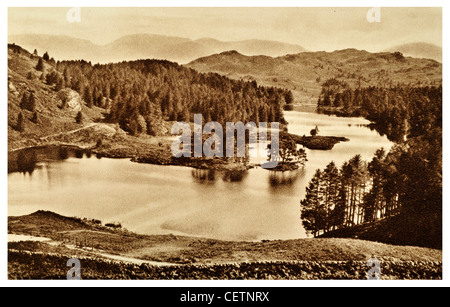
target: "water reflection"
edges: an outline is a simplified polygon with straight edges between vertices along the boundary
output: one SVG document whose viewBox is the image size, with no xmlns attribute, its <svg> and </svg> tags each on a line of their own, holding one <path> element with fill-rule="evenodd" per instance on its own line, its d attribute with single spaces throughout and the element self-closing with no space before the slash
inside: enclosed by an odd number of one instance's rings
<svg viewBox="0 0 450 307">
<path fill-rule="evenodd" d="M 271 187 L 274 187 L 290 185 L 296 184 L 295 183 L 299 177 L 299 175 L 303 172 L 303 168 L 291 171 L 268 171 L 270 172 L 269 177 L 269 183 Z"/>
<path fill-rule="evenodd" d="M 35 169 L 43 167 L 41 163 L 55 161 L 63 161 L 73 157 L 79 159 L 83 158 L 86 152 L 86 157 L 90 157 L 91 155 L 88 151 L 72 146 L 58 146 L 48 146 L 29 148 L 22 149 L 11 152 L 8 153 L 8 173 L 20 172 L 20 173 L 32 175 Z"/>
<path fill-rule="evenodd" d="M 216 178 L 216 172 L 215 170 L 205 169 L 193 169 L 191 173 L 196 182 L 201 183 L 206 183 L 210 184 L 215 182 Z"/>
<path fill-rule="evenodd" d="M 17 154 L 17 159 L 12 160 L 8 159 L 8 173 L 15 172 L 19 172 L 24 174 L 28 173 L 30 175 L 32 174 L 36 167 L 37 161 L 37 156 L 36 152 L 32 151 L 22 151 Z"/>
<path fill-rule="evenodd" d="M 220 178 L 225 182 L 240 182 L 244 180 L 248 173 L 248 170 L 224 170 L 226 171 L 220 170 L 221 171 L 210 169 L 193 169 L 191 172 L 192 177 L 195 179 L 195 182 L 205 184 L 213 184 Z"/>
<path fill-rule="evenodd" d="M 225 171 L 222 177 L 223 181 L 228 182 L 240 182 L 247 176 L 248 172 L 247 170 L 227 170 L 229 171 Z"/>
</svg>

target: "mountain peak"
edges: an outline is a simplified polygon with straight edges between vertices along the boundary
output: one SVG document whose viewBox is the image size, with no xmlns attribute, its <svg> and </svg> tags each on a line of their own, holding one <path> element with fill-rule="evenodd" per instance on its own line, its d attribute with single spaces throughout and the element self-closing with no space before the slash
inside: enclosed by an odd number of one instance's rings
<svg viewBox="0 0 450 307">
<path fill-rule="evenodd" d="M 220 53 L 220 55 L 234 56 L 235 55 L 243 55 L 236 50 L 228 50 L 230 51 L 225 51 Z"/>
</svg>

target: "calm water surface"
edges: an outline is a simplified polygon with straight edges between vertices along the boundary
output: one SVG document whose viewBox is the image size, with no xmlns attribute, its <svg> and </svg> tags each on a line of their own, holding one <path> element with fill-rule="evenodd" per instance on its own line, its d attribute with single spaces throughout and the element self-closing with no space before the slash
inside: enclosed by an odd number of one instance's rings
<svg viewBox="0 0 450 307">
<path fill-rule="evenodd" d="M 107 222 L 119 222 L 126 228 L 136 232 L 150 234 L 180 234 L 232 240 L 289 239 L 306 237 L 301 224 L 299 203 L 305 193 L 305 188 L 317 168 L 323 169 L 332 159 L 338 166 L 356 154 L 361 154 L 366 161 L 371 159 L 376 149 L 383 147 L 388 151 L 392 145 L 386 138 L 364 126 L 370 122 L 360 118 L 345 118 L 295 111 L 284 114 L 289 123 L 289 132 L 301 135 L 306 134 L 317 125 L 320 135 L 345 136 L 351 141 L 337 144 L 331 151 L 307 150 L 307 163 L 301 170 L 283 173 L 254 168 L 245 172 L 224 172 L 192 169 L 186 167 L 153 165 L 133 163 L 126 159 L 101 159 L 78 152 L 65 152 L 54 157 L 47 157 L 43 154 L 37 156 L 37 163 L 31 168 L 12 169 L 8 175 L 8 215 L 28 214 L 38 210 L 50 210 L 63 215 L 94 218 Z"/>
</svg>

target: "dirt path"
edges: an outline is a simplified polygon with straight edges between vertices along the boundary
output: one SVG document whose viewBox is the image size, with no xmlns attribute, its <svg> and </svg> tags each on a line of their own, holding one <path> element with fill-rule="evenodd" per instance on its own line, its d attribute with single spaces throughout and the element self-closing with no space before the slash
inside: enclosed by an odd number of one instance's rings
<svg viewBox="0 0 450 307">
<path fill-rule="evenodd" d="M 143 264 L 147 264 L 155 266 L 169 266 L 176 265 L 176 263 L 153 261 L 144 260 L 136 258 L 116 255 L 93 249 L 90 250 L 85 248 L 81 248 L 71 244 L 65 244 L 64 242 L 52 240 L 51 238 L 31 236 L 31 235 L 8 234 L 8 242 L 25 242 L 29 241 L 34 242 L 44 242 L 52 246 L 57 246 L 66 248 L 82 252 L 91 254 L 93 256 L 102 257 L 117 261 L 129 263 L 139 265 Z"/>
<path fill-rule="evenodd" d="M 67 131 L 60 132 L 40 137 L 36 139 L 25 139 L 18 141 L 14 141 L 13 144 L 8 144 L 12 149 L 7 151 L 12 152 L 24 149 L 37 146 L 44 145 L 52 142 L 52 137 L 55 142 L 59 138 L 66 136 L 72 135 L 78 132 L 89 129 L 94 128 L 92 129 L 103 130 L 103 134 L 107 134 L 112 135 L 116 133 L 115 129 L 109 125 L 104 123 L 89 123 L 82 127 L 75 129 Z M 66 142 L 59 142 L 60 146 Z M 21 146 L 21 144 L 29 144 L 25 146 Z M 95 143 L 95 138 L 91 141 Z M 82 147 L 79 143 L 77 146 Z"/>
<path fill-rule="evenodd" d="M 103 125 L 105 124 L 97 123 L 90 123 L 84 126 L 83 127 L 68 131 L 58 133 L 41 137 L 40 140 L 43 141 L 47 140 L 48 138 L 57 137 L 62 135 L 66 135 L 75 133 L 82 130 L 90 128 L 97 125 Z"/>
</svg>

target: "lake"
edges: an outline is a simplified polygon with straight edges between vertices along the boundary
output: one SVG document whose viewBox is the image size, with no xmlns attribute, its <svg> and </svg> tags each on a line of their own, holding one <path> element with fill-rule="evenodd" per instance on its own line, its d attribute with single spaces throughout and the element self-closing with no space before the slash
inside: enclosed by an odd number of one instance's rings
<svg viewBox="0 0 450 307">
<path fill-rule="evenodd" d="M 8 174 L 8 215 L 24 215 L 40 210 L 49 210 L 64 215 L 100 219 L 103 223 L 120 222 L 122 226 L 132 231 L 145 234 L 169 234 L 196 236 L 228 240 L 294 239 L 306 237 L 300 218 L 300 200 L 305 196 L 305 188 L 317 168 L 322 169 L 332 160 L 339 166 L 357 153 L 369 162 L 377 148 L 383 147 L 388 151 L 392 144 L 387 138 L 366 127 L 369 122 L 362 118 L 342 118 L 318 114 L 292 111 L 284 113 L 289 125 L 289 132 L 301 135 L 306 134 L 317 125 L 319 129 L 319 135 L 340 136 L 347 137 L 350 141 L 336 144 L 331 151 L 306 150 L 308 160 L 303 168 L 295 171 L 281 173 L 258 168 L 240 172 L 199 170 L 177 166 L 164 166 L 135 163 L 125 159 L 99 158 L 70 148 L 62 151 L 56 147 L 49 150 L 43 149 L 33 156 L 31 164 L 17 165 L 10 163 Z M 15 160 L 27 161 L 27 156 Z"/>
</svg>

